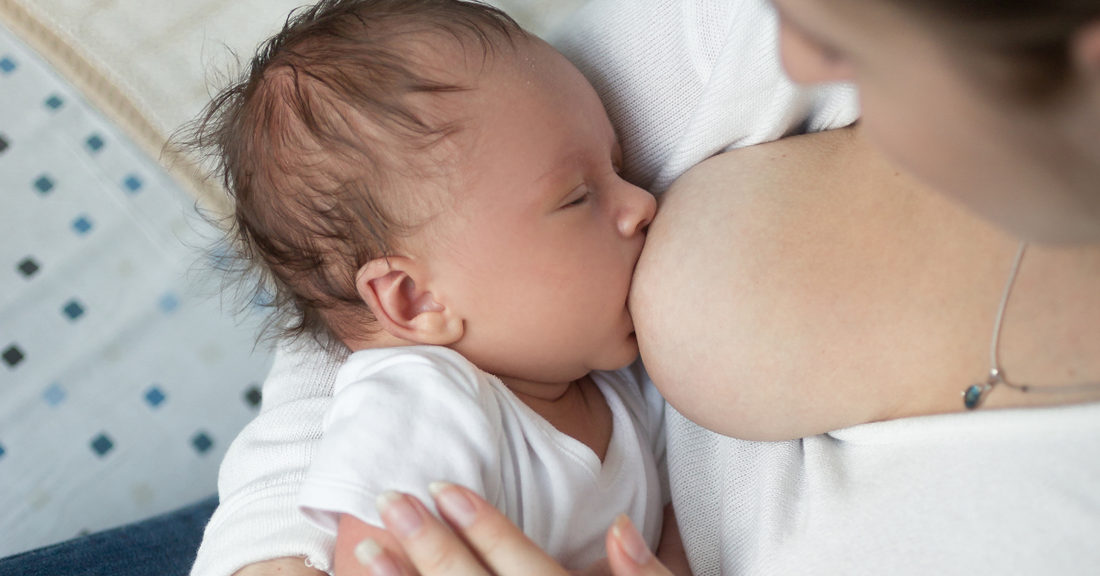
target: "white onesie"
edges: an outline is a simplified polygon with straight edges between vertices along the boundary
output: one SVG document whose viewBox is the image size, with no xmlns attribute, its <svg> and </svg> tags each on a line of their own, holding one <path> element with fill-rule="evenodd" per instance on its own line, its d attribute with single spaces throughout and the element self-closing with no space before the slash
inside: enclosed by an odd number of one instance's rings
<svg viewBox="0 0 1100 576">
<path fill-rule="evenodd" d="M 322 529 L 335 534 L 340 512 L 350 514 L 369 524 L 381 526 L 374 499 L 385 490 L 408 492 L 430 504 L 427 485 L 439 479 L 472 488 L 503 512 L 548 553 L 570 569 L 580 569 L 605 556 L 604 534 L 619 513 L 627 514 L 654 548 L 660 537 L 663 505 L 668 501 L 664 458 L 663 401 L 638 363 L 614 372 L 594 372 L 590 375 L 606 399 L 613 416 L 613 433 L 603 462 L 582 442 L 563 434 L 516 397 L 498 378 L 479 369 L 457 352 L 433 345 L 355 351 L 337 373 L 332 404 L 323 421 L 323 434 L 298 496 L 301 510 Z"/>
</svg>

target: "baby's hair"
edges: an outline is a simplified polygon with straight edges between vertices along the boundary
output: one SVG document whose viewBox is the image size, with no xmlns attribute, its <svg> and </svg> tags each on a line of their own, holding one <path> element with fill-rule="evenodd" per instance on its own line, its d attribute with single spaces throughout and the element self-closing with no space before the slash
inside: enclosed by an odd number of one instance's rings
<svg viewBox="0 0 1100 576">
<path fill-rule="evenodd" d="M 458 130 L 454 124 L 429 123 L 410 101 L 410 95 L 453 92 L 466 88 L 429 79 L 410 62 L 411 39 L 454 39 L 459 50 L 470 41 L 480 45 L 484 56 L 526 34 L 505 12 L 473 0 L 324 0 L 291 13 L 281 31 L 264 43 L 238 79 L 212 99 L 201 115 L 178 134 L 176 143 L 210 163 L 235 207 L 227 230 L 228 256 L 222 259 L 274 311 L 265 331 L 270 338 L 308 335 L 327 343 L 350 336 L 367 337 L 378 330 L 373 314 L 357 294 L 355 272 L 368 261 L 392 255 L 396 241 L 411 231 L 413 223 L 397 215 L 411 204 L 397 195 L 398 176 L 407 175 L 419 163 L 411 159 Z"/>
</svg>

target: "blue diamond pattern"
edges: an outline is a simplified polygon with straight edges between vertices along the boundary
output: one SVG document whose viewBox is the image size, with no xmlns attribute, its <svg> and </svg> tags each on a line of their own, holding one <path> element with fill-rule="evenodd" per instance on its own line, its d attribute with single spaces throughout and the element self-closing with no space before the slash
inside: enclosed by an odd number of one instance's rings
<svg viewBox="0 0 1100 576">
<path fill-rule="evenodd" d="M 158 300 L 158 307 L 166 314 L 175 311 L 179 305 L 178 297 L 173 292 L 167 292 Z"/>
<path fill-rule="evenodd" d="M 79 216 L 72 222 L 72 228 L 80 235 L 86 234 L 93 226 L 92 222 L 85 216 Z"/>
<path fill-rule="evenodd" d="M 42 398 L 49 406 L 56 406 L 62 402 L 63 402 L 66 397 L 66 391 L 57 383 L 52 383 L 43 393 Z"/>
<path fill-rule="evenodd" d="M 244 394 L 244 398 L 248 405 L 254 408 L 258 407 L 262 400 L 262 392 L 258 385 L 253 384 Z"/>
<path fill-rule="evenodd" d="M 17 66 L 15 62 L 9 57 L 5 56 L 6 57 L 0 58 L 0 70 L 5 74 L 11 73 Z"/>
<path fill-rule="evenodd" d="M 33 257 L 28 256 L 18 263 L 16 268 L 24 277 L 29 278 L 40 270 L 40 265 L 35 261 Z"/>
<path fill-rule="evenodd" d="M 3 456 L 5 453 L 5 451 L 2 445 L 0 445 L 0 457 L 4 457 Z"/>
<path fill-rule="evenodd" d="M 53 110 L 56 110 L 62 107 L 65 101 L 59 96 L 55 94 L 50 96 L 45 100 L 44 105 Z"/>
<path fill-rule="evenodd" d="M 127 176 L 123 183 L 124 187 L 131 193 L 136 193 L 142 188 L 143 184 L 142 180 L 137 176 L 132 174 Z"/>
<path fill-rule="evenodd" d="M 213 446 L 213 442 L 205 432 L 198 432 L 192 439 L 192 444 L 196 451 L 201 454 L 205 453 Z"/>
<path fill-rule="evenodd" d="M 157 407 L 166 399 L 165 395 L 155 384 L 146 391 L 144 396 L 147 403 L 152 407 Z"/>
<path fill-rule="evenodd" d="M 97 134 L 93 134 L 86 139 L 85 143 L 89 150 L 93 152 L 98 152 L 106 144 L 102 137 Z"/>
<path fill-rule="evenodd" d="M 99 456 L 103 456 L 113 448 L 114 444 L 105 434 L 101 434 L 92 441 L 91 447 Z"/>
<path fill-rule="evenodd" d="M 62 310 L 65 315 L 71 320 L 75 320 L 84 314 L 85 310 L 77 300 L 73 299 L 64 306 Z"/>
<path fill-rule="evenodd" d="M 51 178 L 47 175 L 42 175 L 34 181 L 33 186 L 43 195 L 49 192 L 54 188 L 55 184 Z"/>
<path fill-rule="evenodd" d="M 24 360 L 25 356 L 21 349 L 17 345 L 13 343 L 3 351 L 0 355 L 8 366 L 13 368 L 18 364 Z"/>
</svg>

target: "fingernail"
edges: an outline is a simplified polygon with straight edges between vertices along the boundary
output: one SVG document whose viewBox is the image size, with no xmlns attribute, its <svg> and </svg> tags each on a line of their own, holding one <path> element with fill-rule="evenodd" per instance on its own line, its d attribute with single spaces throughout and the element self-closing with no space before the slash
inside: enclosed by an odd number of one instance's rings
<svg viewBox="0 0 1100 576">
<path fill-rule="evenodd" d="M 394 562 L 385 555 L 383 550 L 375 540 L 368 538 L 358 543 L 353 550 L 353 555 L 360 564 L 368 568 L 373 576 L 400 576 L 400 572 Z"/>
<path fill-rule="evenodd" d="M 642 538 L 628 518 L 624 515 L 620 515 L 616 520 L 612 528 L 613 534 L 626 554 L 639 566 L 645 565 L 649 560 L 651 556 L 650 550 Z"/>
<path fill-rule="evenodd" d="M 376 506 L 380 513 L 387 528 L 392 530 L 399 536 L 408 537 L 416 533 L 423 525 L 422 520 L 417 512 L 402 494 L 391 491 L 385 491 L 376 498 Z"/>
<path fill-rule="evenodd" d="M 441 513 L 459 528 L 465 528 L 472 524 L 476 515 L 476 511 L 473 505 L 463 492 L 452 484 L 444 482 L 434 482 L 429 485 L 429 491 L 433 496 Z"/>
</svg>

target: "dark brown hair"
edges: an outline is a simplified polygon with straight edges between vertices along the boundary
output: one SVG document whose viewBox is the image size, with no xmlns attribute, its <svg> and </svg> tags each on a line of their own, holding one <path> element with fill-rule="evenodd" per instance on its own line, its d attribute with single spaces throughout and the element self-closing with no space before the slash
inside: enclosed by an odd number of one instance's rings
<svg viewBox="0 0 1100 576">
<path fill-rule="evenodd" d="M 1065 91 L 1073 81 L 1071 52 L 1073 38 L 1083 27 L 1100 19 L 1100 0 L 886 0 L 933 24 L 933 30 L 946 36 L 962 63 L 974 72 L 979 82 L 1007 99 L 1032 104 L 1040 104 Z"/>
<path fill-rule="evenodd" d="M 507 14 L 479 2 L 459 0 L 325 0 L 291 13 L 281 31 L 264 43 L 238 79 L 215 96 L 200 116 L 176 135 L 176 144 L 205 160 L 232 200 L 234 212 L 229 221 L 222 268 L 254 289 L 252 300 L 274 309 L 266 330 L 268 336 L 295 337 L 308 334 L 327 344 L 345 337 L 366 337 L 377 330 L 374 317 L 357 294 L 355 272 L 368 261 L 393 254 L 394 243 L 414 227 L 408 216 L 411 203 L 400 197 L 403 183 L 419 164 L 415 158 L 458 130 L 455 125 L 427 120 L 421 106 L 413 105 L 410 95 L 453 92 L 464 88 L 431 79 L 409 60 L 414 40 L 454 40 L 455 50 L 478 43 L 485 58 L 502 42 L 511 42 L 525 34 Z"/>
</svg>

